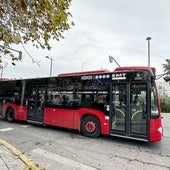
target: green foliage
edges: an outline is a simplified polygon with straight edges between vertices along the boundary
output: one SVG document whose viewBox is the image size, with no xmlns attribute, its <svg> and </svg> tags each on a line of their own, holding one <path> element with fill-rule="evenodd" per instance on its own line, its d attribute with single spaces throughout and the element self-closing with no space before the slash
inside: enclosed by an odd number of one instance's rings
<svg viewBox="0 0 170 170">
<path fill-rule="evenodd" d="M 170 113 L 170 97 L 166 96 L 162 96 L 160 99 L 161 108 L 162 112 L 166 112 Z"/>
<path fill-rule="evenodd" d="M 51 47 L 49 41 L 51 38 L 59 41 L 59 39 L 63 38 L 63 31 L 70 29 L 70 25 L 75 25 L 69 20 L 69 16 L 72 16 L 68 10 L 72 0 L 4 0 L 0 2 L 0 55 L 4 54 L 9 52 L 8 48 L 1 48 L 4 47 L 10 47 L 11 44 L 25 44 L 30 40 L 35 48 L 50 49 Z M 12 60 L 19 60 L 19 58 L 15 57 L 11 54 Z M 1 62 L 1 55 L 0 60 Z"/>
<path fill-rule="evenodd" d="M 164 73 L 168 73 L 167 72 L 170 74 L 170 59 L 166 59 L 166 64 L 164 64 L 162 65 L 164 70 Z"/>
</svg>

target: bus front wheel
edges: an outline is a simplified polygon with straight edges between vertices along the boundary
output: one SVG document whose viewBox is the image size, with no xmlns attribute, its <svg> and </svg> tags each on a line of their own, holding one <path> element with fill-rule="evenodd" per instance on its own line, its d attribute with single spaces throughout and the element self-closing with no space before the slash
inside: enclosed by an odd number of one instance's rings
<svg viewBox="0 0 170 170">
<path fill-rule="evenodd" d="M 88 116 L 84 118 L 83 118 L 81 126 L 81 131 L 84 136 L 94 138 L 98 137 L 100 134 L 100 123 L 98 119 L 96 117 L 92 116 Z"/>
<path fill-rule="evenodd" d="M 11 108 L 10 107 L 7 111 L 6 115 L 6 119 L 10 122 L 14 122 L 14 110 Z"/>
</svg>

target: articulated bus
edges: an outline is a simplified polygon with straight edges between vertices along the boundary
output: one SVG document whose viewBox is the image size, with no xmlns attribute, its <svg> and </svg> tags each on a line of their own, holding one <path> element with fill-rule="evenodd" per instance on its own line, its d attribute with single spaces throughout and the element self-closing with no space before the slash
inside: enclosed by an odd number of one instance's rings
<svg viewBox="0 0 170 170">
<path fill-rule="evenodd" d="M 119 67 L 112 72 L 105 70 L 81 72 L 61 74 L 55 77 L 38 78 L 14 80 L 8 80 L 4 79 L 0 81 L 0 113 L 2 118 L 7 119 L 10 123 L 16 120 L 20 120 L 35 124 L 55 126 L 78 130 L 85 136 L 95 138 L 101 135 L 107 135 L 132 139 L 150 142 L 161 141 L 163 134 L 162 121 L 161 119 L 160 104 L 155 82 L 155 76 L 152 69 L 149 67 Z"/>
</svg>

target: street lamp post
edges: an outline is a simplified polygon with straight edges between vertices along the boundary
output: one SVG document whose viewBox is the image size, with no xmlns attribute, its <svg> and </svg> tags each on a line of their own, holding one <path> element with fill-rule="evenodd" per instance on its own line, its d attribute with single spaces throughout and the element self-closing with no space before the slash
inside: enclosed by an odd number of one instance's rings
<svg viewBox="0 0 170 170">
<path fill-rule="evenodd" d="M 113 61 L 119 66 L 117 67 L 121 67 L 117 61 L 110 55 L 109 56 L 109 62 L 112 63 Z"/>
<path fill-rule="evenodd" d="M 147 37 L 146 39 L 148 42 L 148 67 L 150 67 L 150 43 L 151 37 Z"/>
<path fill-rule="evenodd" d="M 45 57 L 48 59 L 50 59 L 51 62 L 50 67 L 50 78 L 52 74 L 52 68 L 53 58 L 51 58 L 48 56 Z"/>
<path fill-rule="evenodd" d="M 3 71 L 3 66 L 0 66 L 1 72 L 1 77 L 2 79 Z"/>
</svg>

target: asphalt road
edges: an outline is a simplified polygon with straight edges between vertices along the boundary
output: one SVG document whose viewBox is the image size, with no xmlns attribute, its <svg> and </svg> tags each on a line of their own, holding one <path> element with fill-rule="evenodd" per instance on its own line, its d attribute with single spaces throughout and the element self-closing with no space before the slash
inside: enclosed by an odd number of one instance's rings
<svg viewBox="0 0 170 170">
<path fill-rule="evenodd" d="M 96 139 L 87 138 L 82 136 L 79 132 L 71 130 L 59 128 L 49 127 L 45 127 L 37 126 L 19 122 L 15 123 L 9 123 L 6 121 L 0 119 L 0 137 L 13 145 L 35 163 L 39 165 L 41 169 L 46 170 L 115 170 L 124 169 L 129 170 L 144 169 L 163 170 L 170 169 L 170 114 L 163 114 L 164 130 L 164 136 L 162 142 L 150 143 L 140 142 L 127 139 L 123 139 L 114 137 L 102 136 Z"/>
</svg>

